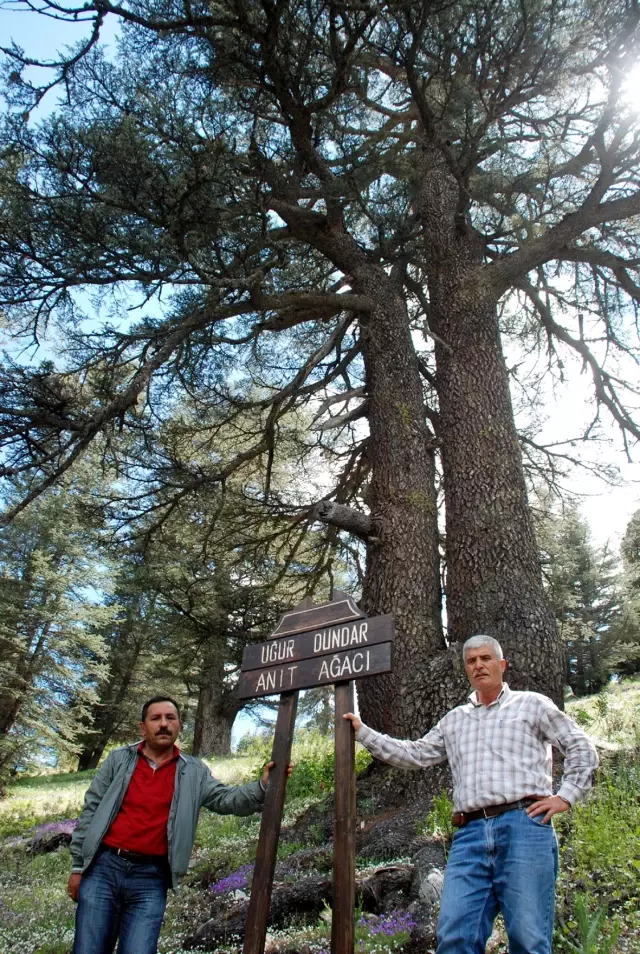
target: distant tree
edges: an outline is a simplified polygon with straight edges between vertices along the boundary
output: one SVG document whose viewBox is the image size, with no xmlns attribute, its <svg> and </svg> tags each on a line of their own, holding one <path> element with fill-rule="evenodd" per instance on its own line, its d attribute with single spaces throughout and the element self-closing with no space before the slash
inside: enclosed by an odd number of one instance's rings
<svg viewBox="0 0 640 954">
<path fill-rule="evenodd" d="M 335 723 L 334 702 L 334 691 L 332 686 L 325 686 L 306 691 L 301 697 L 298 706 L 298 717 L 308 727 L 317 729 L 323 735 L 328 735 L 333 731 Z"/>
<path fill-rule="evenodd" d="M 154 648 L 160 640 L 158 631 L 162 617 L 157 606 L 157 597 L 150 586 L 144 546 L 111 546 L 112 564 L 112 590 L 104 600 L 112 615 L 99 631 L 102 639 L 104 665 L 102 675 L 95 682 L 95 701 L 82 719 L 77 741 L 79 746 L 78 771 L 97 767 L 107 746 L 114 741 L 132 741 L 136 736 L 141 707 L 145 700 L 156 693 L 155 677 L 157 670 Z M 176 691 L 176 686 L 181 688 L 181 680 L 167 672 L 158 690 L 166 693 Z"/>
<path fill-rule="evenodd" d="M 104 675 L 105 649 L 99 632 L 111 613 L 103 604 L 102 586 L 108 586 L 108 573 L 101 547 L 101 539 L 93 517 L 82 496 L 86 489 L 68 480 L 46 494 L 0 533 L 0 775 L 5 774 L 22 752 L 36 752 L 43 747 L 77 750 L 78 716 L 87 713 L 95 698 L 94 683 Z"/>
<path fill-rule="evenodd" d="M 632 516 L 626 529 L 621 545 L 621 553 L 627 572 L 627 582 L 630 592 L 634 595 L 640 595 L 640 510 L 638 510 Z"/>
<path fill-rule="evenodd" d="M 121 453 L 119 431 L 144 433 L 186 394 L 194 396 L 203 418 L 215 410 L 218 422 L 199 438 L 209 457 L 192 464 L 184 447 L 181 481 L 145 491 L 146 509 L 170 508 L 203 485 L 219 492 L 232 474 L 254 467 L 251 493 L 285 517 L 300 516 L 300 501 L 272 493 L 270 475 L 288 434 L 287 422 L 302 409 L 318 410 L 315 430 L 299 440 L 301 469 L 331 463 L 329 485 L 306 511 L 366 546 L 363 605 L 370 614 L 394 611 L 397 630 L 395 671 L 361 683 L 362 716 L 375 727 L 412 736 L 429 725 L 465 691 L 454 644 L 476 630 L 499 636 L 512 662 L 512 684 L 538 688 L 560 701 L 563 681 L 562 653 L 542 581 L 501 344 L 501 305 L 516 305 L 525 346 L 545 352 L 552 374 L 574 356 L 592 377 L 594 394 L 593 429 L 606 413 L 629 442 L 640 434 L 627 406 L 634 401 L 637 336 L 630 317 L 638 306 L 639 121 L 622 94 L 624 79 L 638 52 L 638 8 L 626 0 L 427 3 L 189 3 L 89 3 L 67 8 L 42 0 L 37 9 L 62 21 L 91 21 L 90 39 L 54 65 L 51 83 L 64 82 L 66 99 L 55 116 L 31 127 L 24 115 L 45 93 L 48 81 L 36 87 L 21 51 L 9 51 L 8 90 L 15 112 L 6 119 L 0 180 L 2 203 L 0 298 L 13 328 L 36 335 L 43 320 L 59 321 L 68 366 L 55 376 L 8 363 L 4 370 L 0 424 L 7 447 L 5 474 L 31 474 L 29 490 L 7 519 L 72 466 L 97 435 L 107 433 L 113 454 Z M 143 319 L 83 330 L 76 288 L 119 291 L 128 285 L 154 304 Z M 442 627 L 435 483 L 436 454 L 441 462 L 445 500 L 448 646 Z M 95 49 L 106 15 L 119 17 L 124 27 L 117 63 Z"/>
<path fill-rule="evenodd" d="M 320 567 L 330 565 L 338 580 L 344 564 L 318 533 L 305 533 L 295 550 L 295 560 L 278 558 L 282 532 L 277 523 L 268 520 L 262 510 L 260 522 L 253 519 L 251 506 L 230 480 L 222 513 L 219 509 L 215 523 L 208 527 L 207 498 L 191 497 L 188 517 L 182 507 L 153 534 L 147 592 L 155 593 L 162 620 L 159 627 L 165 634 L 156 642 L 157 668 L 181 674 L 189 696 L 195 699 L 193 752 L 199 755 L 228 755 L 234 719 L 242 709 L 252 712 L 265 704 L 238 699 L 235 692 L 245 645 L 268 638 L 282 613 L 298 603 L 302 596 L 316 593 L 319 600 L 329 597 Z"/>
<path fill-rule="evenodd" d="M 623 591 L 623 603 L 616 631 L 616 640 L 609 653 L 611 670 L 621 675 L 631 675 L 640 671 L 640 511 L 635 512 L 628 525 L 621 546 L 621 552 L 623 567 L 622 581 Z"/>
<path fill-rule="evenodd" d="M 211 494 L 205 484 L 165 507 L 161 504 L 164 488 L 179 485 L 187 467 L 207 466 L 207 453 L 199 449 L 205 433 L 216 424 L 198 416 L 188 396 L 162 425 L 146 433 L 142 448 L 129 440 L 128 461 L 102 499 L 113 533 L 112 554 L 116 569 L 111 600 L 116 615 L 102 635 L 107 649 L 107 674 L 97 687 L 98 699 L 86 724 L 79 768 L 96 766 L 107 744 L 131 737 L 135 731 L 141 702 L 152 693 L 169 691 L 183 702 L 193 731 L 193 753 L 200 755 L 228 755 L 234 718 L 241 709 L 257 710 L 257 704 L 237 699 L 235 689 L 245 644 L 266 638 L 280 614 L 307 595 L 327 593 L 327 577 L 344 573 L 344 559 L 335 540 L 308 530 L 308 518 L 289 520 L 289 527 L 274 520 L 262 504 L 255 501 L 251 485 L 261 477 L 246 467 L 242 472 L 244 485 L 232 474 L 221 494 Z M 270 481 L 274 495 L 298 478 L 293 455 L 282 454 L 271 470 Z M 150 487 L 161 515 L 144 514 Z M 225 443 L 220 439 L 216 446 L 221 454 Z"/>
<path fill-rule="evenodd" d="M 581 516 L 577 503 L 565 505 L 560 511 L 546 511 L 538 520 L 538 531 L 546 589 L 555 614 L 558 630 L 566 655 L 566 682 L 578 696 L 598 692 L 609 679 L 612 652 L 617 641 L 622 599 L 618 559 L 608 546 L 597 547 L 591 542 L 588 522 Z"/>
<path fill-rule="evenodd" d="M 156 668 L 179 674 L 190 698 L 195 699 L 193 753 L 200 756 L 229 755 L 231 748 L 231 732 L 237 714 L 247 704 L 235 696 L 235 686 L 244 646 L 269 630 L 277 609 L 269 603 L 269 594 L 256 579 L 250 582 L 232 578 L 225 560 L 184 545 L 181 552 L 177 547 L 156 564 L 155 588 L 163 611 L 163 637 L 157 644 L 158 656 Z"/>
</svg>

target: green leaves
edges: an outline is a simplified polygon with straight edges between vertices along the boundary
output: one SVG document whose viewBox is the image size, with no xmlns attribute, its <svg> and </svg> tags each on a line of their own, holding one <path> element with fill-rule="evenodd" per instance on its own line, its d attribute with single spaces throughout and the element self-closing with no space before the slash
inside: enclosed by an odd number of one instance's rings
<svg viewBox="0 0 640 954">
<path fill-rule="evenodd" d="M 565 941 L 567 948 L 574 954 L 609 954 L 614 950 L 620 931 L 620 926 L 616 918 L 610 925 L 606 906 L 600 906 L 594 912 L 590 906 L 588 896 L 584 894 L 577 894 L 574 907 L 576 927 L 579 940 L 577 944 L 570 940 Z"/>
<path fill-rule="evenodd" d="M 81 498 L 84 489 L 76 480 L 44 496 L 0 534 L 0 723 L 3 732 L 0 747 L 0 775 L 6 773 L 12 763 L 41 747 L 73 751 L 80 720 L 95 698 L 95 683 L 104 673 L 104 647 L 99 630 L 113 610 L 103 604 L 104 589 L 109 587 L 99 528 Z"/>
</svg>

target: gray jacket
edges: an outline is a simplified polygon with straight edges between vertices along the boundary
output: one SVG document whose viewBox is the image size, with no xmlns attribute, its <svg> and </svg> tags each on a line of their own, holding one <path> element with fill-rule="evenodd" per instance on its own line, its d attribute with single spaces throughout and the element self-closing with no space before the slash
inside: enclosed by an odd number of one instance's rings
<svg viewBox="0 0 640 954">
<path fill-rule="evenodd" d="M 249 815 L 262 809 L 265 796 L 260 781 L 250 782 L 240 786 L 228 786 L 213 777 L 205 764 L 197 758 L 181 754 L 176 769 L 175 787 L 169 813 L 167 829 L 168 843 L 168 858 L 174 889 L 187 870 L 193 846 L 200 808 L 204 807 L 219 814 Z M 74 871 L 85 871 L 93 859 L 108 829 L 119 811 L 137 762 L 139 742 L 112 751 L 94 777 L 86 794 L 84 804 L 70 846 Z"/>
</svg>

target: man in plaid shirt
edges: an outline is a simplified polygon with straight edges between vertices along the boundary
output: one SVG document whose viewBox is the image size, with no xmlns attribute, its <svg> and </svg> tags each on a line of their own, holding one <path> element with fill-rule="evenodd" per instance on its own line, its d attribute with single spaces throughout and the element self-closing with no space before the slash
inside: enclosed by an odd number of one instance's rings
<svg viewBox="0 0 640 954">
<path fill-rule="evenodd" d="M 502 911 L 509 941 L 510 954 L 551 954 L 558 856 L 556 836 L 550 819 L 556 814 L 567 810 L 589 790 L 598 761 L 595 747 L 583 731 L 548 698 L 536 692 L 511 691 L 503 679 L 506 663 L 499 643 L 490 636 L 480 635 L 469 638 L 462 648 L 466 671 L 473 690 L 467 703 L 448 712 L 425 736 L 416 741 L 400 741 L 372 730 L 351 712 L 343 716 L 352 722 L 357 738 L 376 758 L 402 768 L 421 768 L 448 760 L 453 774 L 456 830 L 448 860 L 438 922 L 438 954 L 483 954 L 497 913 Z M 564 774 L 557 795 L 552 789 L 552 745 L 565 755 Z"/>
</svg>

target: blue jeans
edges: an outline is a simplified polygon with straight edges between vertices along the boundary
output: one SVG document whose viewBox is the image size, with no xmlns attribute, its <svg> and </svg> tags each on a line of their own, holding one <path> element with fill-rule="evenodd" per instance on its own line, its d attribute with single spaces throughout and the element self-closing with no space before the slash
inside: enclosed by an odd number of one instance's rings
<svg viewBox="0 0 640 954">
<path fill-rule="evenodd" d="M 455 833 L 446 870 L 438 924 L 438 944 L 436 954 L 485 954 L 485 947 L 497 913 L 502 912 L 508 937 L 510 954 L 551 954 L 558 855 L 556 835 L 552 825 L 529 817 L 521 808 L 487 819 L 479 819 L 464 826 Z"/>
<path fill-rule="evenodd" d="M 119 935 L 118 954 L 156 954 L 158 939 L 164 915 L 169 877 L 167 868 L 156 864 L 143 864 L 126 861 L 111 852 L 101 850 L 81 879 L 76 916 L 76 931 L 72 954 L 112 954 Z"/>
</svg>

